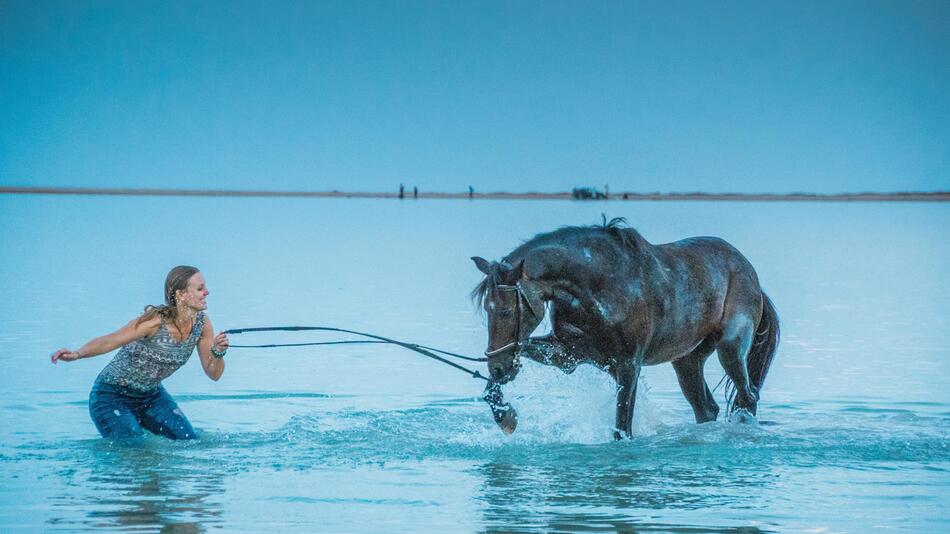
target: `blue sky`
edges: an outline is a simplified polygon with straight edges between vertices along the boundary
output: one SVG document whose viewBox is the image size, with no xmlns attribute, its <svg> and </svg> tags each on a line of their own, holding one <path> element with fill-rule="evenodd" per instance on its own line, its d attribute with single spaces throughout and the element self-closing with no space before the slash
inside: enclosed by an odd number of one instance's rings
<svg viewBox="0 0 950 534">
<path fill-rule="evenodd" d="M 384 191 L 404 183 L 424 190 L 563 191 L 576 185 L 609 186 L 612 191 L 840 192 L 950 189 L 950 1 L 667 2 L 56 2 L 0 1 L 0 185 Z"/>
</svg>

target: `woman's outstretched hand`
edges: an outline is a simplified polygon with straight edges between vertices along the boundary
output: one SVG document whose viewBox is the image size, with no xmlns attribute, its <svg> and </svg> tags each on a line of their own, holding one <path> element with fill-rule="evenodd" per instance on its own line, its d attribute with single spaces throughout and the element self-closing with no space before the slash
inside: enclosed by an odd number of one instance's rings
<svg viewBox="0 0 950 534">
<path fill-rule="evenodd" d="M 51 356 L 51 363 L 55 364 L 60 360 L 68 362 L 74 361 L 81 358 L 81 354 L 77 351 L 71 351 L 65 347 L 54 352 Z"/>
<path fill-rule="evenodd" d="M 218 352 L 224 352 L 228 350 L 229 346 L 229 342 L 227 334 L 223 333 L 219 333 L 214 339 L 213 346 Z"/>
</svg>

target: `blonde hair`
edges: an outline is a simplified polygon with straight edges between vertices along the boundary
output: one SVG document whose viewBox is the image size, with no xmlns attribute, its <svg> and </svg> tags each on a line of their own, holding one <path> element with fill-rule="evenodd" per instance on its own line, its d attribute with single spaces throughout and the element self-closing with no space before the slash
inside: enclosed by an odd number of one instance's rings
<svg viewBox="0 0 950 534">
<path fill-rule="evenodd" d="M 164 295 L 165 305 L 149 305 L 145 306 L 143 313 L 136 321 L 136 326 L 157 316 L 161 316 L 164 321 L 170 321 L 177 318 L 177 309 L 176 292 L 180 290 L 185 290 L 189 279 L 195 274 L 199 272 L 197 268 L 185 265 L 177 266 L 170 270 L 165 280 Z"/>
</svg>

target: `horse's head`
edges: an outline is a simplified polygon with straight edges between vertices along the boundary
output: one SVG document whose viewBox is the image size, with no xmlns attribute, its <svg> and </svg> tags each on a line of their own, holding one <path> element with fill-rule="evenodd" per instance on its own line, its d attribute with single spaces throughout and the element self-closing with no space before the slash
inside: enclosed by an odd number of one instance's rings
<svg viewBox="0 0 950 534">
<path fill-rule="evenodd" d="M 486 275 L 485 279 L 476 289 L 476 294 L 481 300 L 488 318 L 488 345 L 485 353 L 488 358 L 488 370 L 493 381 L 502 384 L 512 380 L 517 374 L 520 368 L 519 352 L 523 343 L 544 318 L 544 303 L 542 295 L 536 284 L 524 277 L 524 259 L 512 265 L 506 261 L 490 263 L 481 257 L 472 258 L 480 271 Z"/>
</svg>

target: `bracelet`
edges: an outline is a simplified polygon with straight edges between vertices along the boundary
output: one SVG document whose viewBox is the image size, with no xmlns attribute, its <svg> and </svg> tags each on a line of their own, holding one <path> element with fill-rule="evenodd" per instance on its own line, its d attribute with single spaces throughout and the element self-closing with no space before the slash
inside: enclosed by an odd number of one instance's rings
<svg viewBox="0 0 950 534">
<path fill-rule="evenodd" d="M 226 349 L 223 351 L 217 351 L 214 345 L 212 345 L 211 350 L 212 355 L 216 358 L 221 359 L 226 355 L 227 351 Z"/>
</svg>

